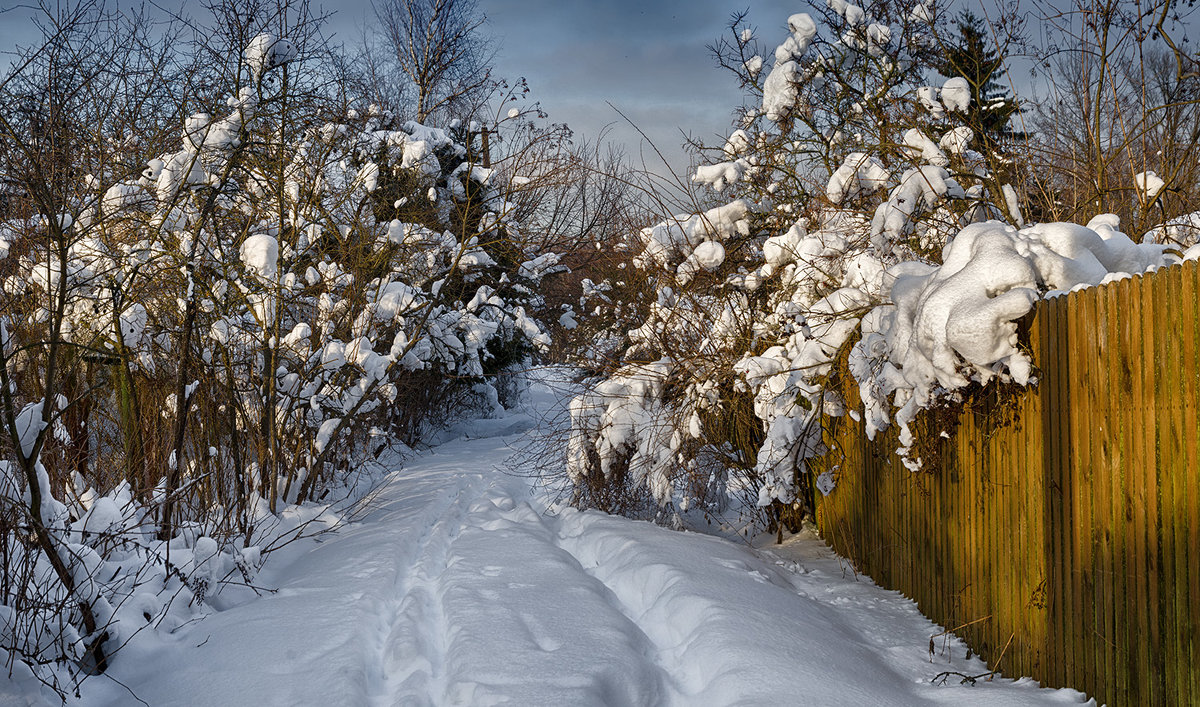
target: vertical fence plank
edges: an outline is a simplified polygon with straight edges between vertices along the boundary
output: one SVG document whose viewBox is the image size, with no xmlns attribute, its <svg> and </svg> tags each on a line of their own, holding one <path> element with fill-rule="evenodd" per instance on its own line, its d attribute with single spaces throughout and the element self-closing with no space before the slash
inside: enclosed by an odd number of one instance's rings
<svg viewBox="0 0 1200 707">
<path fill-rule="evenodd" d="M 1141 363 L 1134 356 L 1135 328 L 1142 326 L 1134 311 L 1136 280 L 1125 280 L 1119 286 L 1116 323 L 1118 328 L 1117 363 L 1118 382 L 1115 389 L 1121 412 L 1121 434 L 1124 453 L 1122 467 L 1123 479 L 1118 495 L 1124 512 L 1121 518 L 1124 533 L 1123 571 L 1125 607 L 1125 659 L 1124 666 L 1128 695 L 1132 697 L 1142 693 L 1148 666 L 1146 646 L 1138 627 L 1142 626 L 1140 614 L 1145 611 L 1145 591 L 1138 565 L 1144 549 L 1143 509 L 1135 500 L 1140 481 L 1136 425 L 1140 423 L 1134 369 Z"/>
<path fill-rule="evenodd" d="M 1078 661 L 1074 627 L 1075 601 L 1076 596 L 1072 579 L 1072 554 L 1075 523 L 1072 500 L 1072 463 L 1076 432 L 1071 422 L 1073 415 L 1071 382 L 1072 376 L 1077 375 L 1071 353 L 1073 347 L 1070 296 L 1063 296 L 1057 303 L 1061 312 L 1061 338 L 1058 359 L 1071 373 L 1060 377 L 1061 397 L 1059 440 L 1058 481 L 1060 500 L 1059 530 L 1056 539 L 1058 546 L 1060 566 L 1060 587 L 1062 618 L 1060 640 L 1063 648 L 1060 684 L 1074 684 L 1073 667 Z"/>
<path fill-rule="evenodd" d="M 1137 604 L 1137 625 L 1143 629 L 1137 649 L 1140 675 L 1145 677 L 1142 693 L 1153 703 L 1161 702 L 1162 665 L 1158 663 L 1156 590 L 1157 574 L 1153 545 L 1156 518 L 1153 512 L 1154 494 L 1153 436 L 1149 426 L 1153 424 L 1153 410 L 1151 405 L 1153 380 L 1145 364 L 1146 327 L 1141 325 L 1154 314 L 1147 306 L 1145 276 L 1138 276 L 1131 287 L 1130 312 L 1130 355 L 1140 364 L 1131 371 L 1131 397 L 1130 408 L 1135 421 L 1131 428 L 1131 446 L 1133 460 L 1129 467 L 1133 477 L 1131 493 L 1134 507 L 1134 538 L 1136 553 L 1131 562 L 1131 571 L 1135 572 Z M 1151 388 L 1147 390 L 1148 380 Z"/>
<path fill-rule="evenodd" d="M 1043 303 L 1042 308 L 1046 315 L 1044 339 L 1046 343 L 1045 359 L 1042 365 L 1044 396 L 1043 427 L 1044 461 L 1043 480 L 1044 492 L 1043 505 L 1047 528 L 1061 528 L 1061 490 L 1057 475 L 1059 467 L 1057 456 L 1060 443 L 1060 411 L 1061 405 L 1059 380 L 1063 377 L 1052 373 L 1059 370 L 1058 353 L 1060 336 L 1058 298 Z M 1056 684 L 1061 684 L 1060 666 L 1064 663 L 1061 639 L 1061 585 L 1058 546 L 1054 534 L 1047 532 L 1043 544 L 1047 565 L 1047 643 L 1048 663 L 1046 677 Z"/>
<path fill-rule="evenodd" d="M 1069 544 L 1067 550 L 1071 611 L 1069 633 L 1072 652 L 1070 659 L 1070 680 L 1074 685 L 1086 681 L 1088 675 L 1094 675 L 1090 642 L 1085 637 L 1092 621 L 1091 602 L 1087 600 L 1092 590 L 1086 581 L 1090 578 L 1084 566 L 1090 535 L 1083 496 L 1086 489 L 1088 425 L 1092 419 L 1086 401 L 1087 358 L 1076 355 L 1084 346 L 1087 333 L 1087 299 L 1084 292 L 1076 292 L 1068 297 L 1068 324 L 1070 331 L 1070 349 L 1074 371 L 1068 384 L 1070 388 L 1069 412 L 1071 445 L 1068 464 L 1069 476 L 1064 487 L 1067 497 L 1063 504 L 1068 510 L 1069 519 L 1064 527 L 1069 534 Z"/>
<path fill-rule="evenodd" d="M 1074 491 L 1079 510 L 1078 543 L 1078 567 L 1083 604 L 1078 638 L 1088 658 L 1079 679 L 1086 680 L 1090 671 L 1092 680 L 1105 677 L 1103 623 L 1098 604 L 1099 530 L 1096 516 L 1098 500 L 1096 494 L 1099 478 L 1098 425 L 1095 396 L 1097 333 L 1097 288 L 1078 292 L 1080 301 L 1078 322 L 1079 342 L 1074 353 L 1082 366 L 1082 375 L 1076 379 L 1079 395 L 1076 401 L 1081 437 L 1078 450 L 1079 476 Z"/>
<path fill-rule="evenodd" d="M 1146 564 L 1148 596 L 1148 623 L 1150 646 L 1152 684 L 1150 692 L 1150 703 L 1161 704 L 1166 700 L 1166 666 L 1163 646 L 1161 594 L 1162 586 L 1161 557 L 1161 544 L 1156 433 L 1157 367 L 1144 364 L 1157 361 L 1155 350 L 1155 332 L 1153 326 L 1142 327 L 1141 348 L 1143 364 L 1140 371 L 1142 382 L 1142 420 L 1141 431 L 1144 437 L 1144 456 L 1142 460 L 1146 518 Z M 1143 315 L 1153 321 L 1156 316 L 1155 299 L 1162 299 L 1155 291 L 1151 278 L 1141 277 L 1138 284 Z"/>
<path fill-rule="evenodd" d="M 1098 701 L 1109 702 L 1111 697 L 1111 629 L 1106 592 L 1109 586 L 1111 567 L 1107 558 L 1109 531 L 1108 496 L 1110 492 L 1108 476 L 1107 440 L 1112 427 L 1101 401 L 1106 373 L 1103 367 L 1102 349 L 1105 345 L 1106 328 L 1105 323 L 1104 292 L 1110 285 L 1104 285 L 1085 292 L 1091 304 L 1090 318 L 1086 323 L 1086 348 L 1081 353 L 1087 359 L 1086 398 L 1091 418 L 1086 425 L 1089 433 L 1087 460 L 1088 474 L 1086 488 L 1081 490 L 1089 511 L 1088 556 L 1086 567 L 1088 571 L 1091 624 L 1086 639 L 1090 645 L 1094 668 L 1095 695 Z"/>
<path fill-rule="evenodd" d="M 973 415 L 970 418 L 970 455 L 965 463 L 972 473 L 967 493 L 967 497 L 971 505 L 971 528 L 969 552 L 972 560 L 969 584 L 972 603 L 972 619 L 988 616 L 990 612 L 985 597 L 987 576 L 983 553 L 983 526 L 982 507 L 984 500 L 982 491 L 983 477 L 979 458 L 983 450 L 980 429 L 977 417 Z M 986 643 L 986 631 L 989 621 L 981 621 L 972 626 L 978 652 L 986 656 L 990 646 Z"/>
<path fill-rule="evenodd" d="M 1170 470 L 1173 458 L 1167 422 L 1171 414 L 1171 389 L 1177 373 L 1176 362 L 1170 359 L 1170 314 L 1168 304 L 1171 294 L 1169 273 L 1164 272 L 1162 277 L 1153 279 L 1154 297 L 1152 307 L 1154 315 L 1153 358 L 1159 369 L 1155 383 L 1155 467 L 1157 474 L 1158 510 L 1158 543 L 1160 559 L 1160 634 L 1163 656 L 1166 699 L 1177 704 L 1178 670 L 1177 617 L 1175 609 L 1175 593 L 1176 579 L 1174 490 Z"/>
<path fill-rule="evenodd" d="M 1163 276 L 1149 281 L 1153 294 L 1151 309 L 1154 325 L 1151 342 L 1151 354 L 1158 370 L 1153 382 L 1153 435 L 1151 439 L 1151 448 L 1156 486 L 1157 512 L 1155 545 L 1158 553 L 1159 601 L 1160 610 L 1158 614 L 1160 650 L 1166 700 L 1174 704 L 1177 681 L 1176 645 L 1173 637 L 1175 630 L 1174 594 L 1173 516 L 1172 509 L 1173 490 L 1169 474 L 1165 473 L 1164 465 L 1168 463 L 1169 453 L 1163 422 L 1169 413 L 1169 399 L 1165 383 L 1170 377 L 1168 356 L 1170 332 L 1165 304 L 1169 294 L 1164 271 Z"/>
<path fill-rule="evenodd" d="M 978 417 L 980 424 L 980 447 L 975 461 L 979 469 L 979 524 L 978 541 L 980 550 L 981 568 L 977 575 L 981 589 L 982 615 L 991 615 L 990 619 L 982 624 L 983 641 L 981 647 L 981 652 L 988 663 L 995 664 L 999 649 L 995 640 L 996 627 L 999 620 L 999 611 L 993 591 L 996 572 L 992 555 L 992 532 L 993 524 L 995 471 L 997 452 L 993 445 L 992 424 L 988 410 L 994 407 L 995 385 L 983 390 L 984 405 Z"/>
<path fill-rule="evenodd" d="M 1200 548 L 1200 475 L 1196 472 L 1200 464 L 1200 451 L 1198 447 L 1199 428 L 1195 401 L 1200 397 L 1200 363 L 1198 356 L 1200 337 L 1200 315 L 1197 304 L 1200 291 L 1197 287 L 1198 277 L 1198 264 L 1193 261 L 1183 265 L 1182 284 L 1180 299 L 1182 326 L 1180 337 L 1182 344 L 1183 390 L 1183 427 L 1181 432 L 1185 445 L 1185 457 L 1181 469 L 1186 495 L 1187 522 L 1186 545 L 1189 551 L 1189 566 L 1187 591 L 1188 647 L 1187 663 L 1191 666 L 1188 699 L 1193 704 L 1200 700 L 1200 671 L 1195 668 L 1200 658 L 1200 562 L 1195 554 Z"/>
<path fill-rule="evenodd" d="M 1122 341 L 1120 321 L 1127 313 L 1122 310 L 1120 293 L 1128 290 L 1128 282 L 1122 281 L 1111 285 L 1106 292 L 1106 346 L 1100 353 L 1107 376 L 1104 382 L 1104 405 L 1111 428 L 1108 437 L 1110 453 L 1107 475 L 1110 480 L 1108 518 L 1111 530 L 1109 591 L 1107 595 L 1110 639 L 1113 644 L 1112 661 L 1109 668 L 1113 677 L 1112 696 L 1114 701 L 1124 702 L 1129 700 L 1128 673 L 1129 642 L 1128 637 L 1129 618 L 1125 608 L 1126 587 L 1125 574 L 1125 548 L 1127 523 L 1126 519 L 1124 471 L 1128 458 L 1125 440 L 1128 428 L 1128 419 L 1124 412 Z"/>
<path fill-rule="evenodd" d="M 1139 651 L 1142 642 L 1138 631 L 1139 591 L 1137 567 L 1140 510 L 1134 502 L 1134 491 L 1137 481 L 1133 426 L 1138 419 L 1134 407 L 1132 372 L 1135 361 L 1132 357 L 1134 320 L 1131 301 L 1135 281 L 1125 280 L 1116 288 L 1114 356 L 1112 362 L 1114 381 L 1112 389 L 1120 417 L 1121 477 L 1115 495 L 1118 506 L 1117 525 L 1121 530 L 1121 544 L 1119 548 L 1120 588 L 1117 595 L 1119 617 L 1122 658 L 1119 668 L 1124 674 L 1125 699 L 1129 699 L 1140 693 L 1144 669 Z"/>
<path fill-rule="evenodd" d="M 1069 395 L 1069 383 L 1071 374 L 1069 324 L 1067 317 L 1067 296 L 1062 296 L 1050 301 L 1054 316 L 1054 347 L 1053 364 L 1057 373 L 1053 381 L 1057 406 L 1050 416 L 1054 426 L 1049 441 L 1054 447 L 1051 489 L 1047 499 L 1053 510 L 1053 527 L 1058 529 L 1050 538 L 1054 563 L 1053 568 L 1055 643 L 1057 658 L 1051 678 L 1056 685 L 1069 684 L 1068 670 L 1073 657 L 1070 627 L 1071 606 L 1070 602 L 1068 548 L 1069 526 L 1069 469 L 1071 430 L 1068 423 L 1070 406 Z"/>
<path fill-rule="evenodd" d="M 1098 627 L 1102 634 L 1103 665 L 1105 678 L 1105 699 L 1111 704 L 1118 694 L 1120 678 L 1116 666 L 1118 649 L 1114 594 L 1116 569 L 1116 524 L 1114 520 L 1114 495 L 1117 488 L 1114 477 L 1118 472 L 1117 436 L 1119 432 L 1119 420 L 1111 400 L 1112 387 L 1112 367 L 1110 363 L 1110 352 L 1115 344 L 1113 321 L 1117 315 L 1111 306 L 1113 289 L 1118 285 L 1110 283 L 1099 289 L 1096 295 L 1100 316 L 1097 322 L 1097 346 L 1094 351 L 1095 375 L 1092 385 L 1096 407 L 1102 416 L 1100 433 L 1093 446 L 1098 452 L 1096 507 L 1096 523 L 1099 533 L 1097 591 L 1098 612 L 1103 624 Z"/>
<path fill-rule="evenodd" d="M 1187 623 L 1188 552 L 1187 539 L 1187 490 L 1184 486 L 1183 419 L 1182 321 L 1181 292 L 1183 268 L 1172 268 L 1165 272 L 1165 296 L 1161 299 L 1166 329 L 1162 348 L 1166 365 L 1166 376 L 1160 380 L 1165 415 L 1159 415 L 1169 423 L 1159 426 L 1160 444 L 1163 448 L 1159 469 L 1164 475 L 1164 515 L 1169 521 L 1166 554 L 1171 557 L 1169 579 L 1171 630 L 1167 636 L 1171 646 L 1170 657 L 1174 666 L 1174 696 L 1180 706 L 1188 703 L 1191 667 L 1188 663 L 1186 636 L 1191 633 Z"/>
<path fill-rule="evenodd" d="M 1010 489 L 1002 495 L 1004 515 L 1002 525 L 1016 528 L 1016 537 L 1022 548 L 1022 552 L 1004 554 L 1005 582 L 1000 586 L 1001 596 L 1006 599 L 1008 613 L 1012 622 L 1013 645 L 1008 646 L 1013 655 L 1004 657 L 1006 670 L 1015 670 L 1020 674 L 1027 674 L 1026 659 L 1028 655 L 1029 625 L 1028 619 L 1030 612 L 1027 606 L 1028 594 L 1026 581 L 1030 576 L 1029 561 L 1036 554 L 1031 551 L 1027 515 L 1021 511 L 1027 486 L 1024 477 L 1030 467 L 1027 457 L 1027 447 L 1025 419 L 1034 415 L 1028 414 L 1014 420 L 1009 446 L 1010 464 L 1005 470 Z M 1006 591 L 1010 586 L 1016 591 Z"/>
<path fill-rule="evenodd" d="M 1029 441 L 1030 455 L 1036 456 L 1037 476 L 1031 479 L 1033 485 L 1027 497 L 1027 510 L 1037 526 L 1028 546 L 1038 548 L 1039 565 L 1037 575 L 1036 645 L 1037 657 L 1029 674 L 1047 677 L 1054 659 L 1051 605 L 1051 568 L 1053 557 L 1047 540 L 1052 523 L 1049 496 L 1051 489 L 1047 481 L 1051 465 L 1047 463 L 1050 456 L 1053 441 L 1049 433 L 1049 416 L 1053 406 L 1053 386 L 1050 379 L 1049 366 L 1053 365 L 1052 311 L 1043 302 L 1037 309 L 1036 318 L 1034 360 L 1038 367 L 1039 381 L 1036 392 L 1038 411 L 1037 429 Z"/>
</svg>

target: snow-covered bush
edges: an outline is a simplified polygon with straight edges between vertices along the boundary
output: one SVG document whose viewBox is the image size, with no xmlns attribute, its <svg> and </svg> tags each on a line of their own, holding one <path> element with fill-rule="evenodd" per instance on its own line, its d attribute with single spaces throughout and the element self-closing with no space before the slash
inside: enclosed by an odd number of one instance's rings
<svg viewBox="0 0 1200 707">
<path fill-rule="evenodd" d="M 549 345 L 538 317 L 540 280 L 558 267 L 556 254 L 526 249 L 502 173 L 482 167 L 466 126 L 433 127 L 396 120 L 376 108 L 351 109 L 325 93 L 323 55 L 287 38 L 309 36 L 302 27 L 279 25 L 277 34 L 262 28 L 216 72 L 203 94 L 165 83 L 155 90 L 181 91 L 168 112 L 186 115 L 168 135 L 137 141 L 102 121 L 88 133 L 60 105 L 8 128 L 2 154 L 5 184 L 15 184 L 0 214 L 5 302 L 0 320 L 3 453 L 0 470 L 0 538 L 6 563 L 0 583 L 0 646 L 34 665 L 67 660 L 97 672 L 131 627 L 116 615 L 134 605 L 160 625 L 167 607 L 212 601 L 230 575 L 248 583 L 271 542 L 321 511 L 291 505 L 332 499 L 354 480 L 349 475 L 390 436 L 412 441 L 458 405 L 497 402 L 485 378 Z M 83 76 L 57 90 L 80 96 L 93 88 Z M 123 50 L 97 34 L 96 46 L 111 54 Z M 161 591 L 184 592 L 183 602 L 157 600 Z M 113 80 L 98 59 L 94 76 Z M 38 76 L 5 87 L 38 84 Z"/>
<path fill-rule="evenodd" d="M 901 455 L 917 468 L 909 424 L 917 413 L 965 386 L 1000 379 L 1030 382 L 1031 362 L 1018 348 L 1015 323 L 1046 292 L 1099 283 L 1115 273 L 1140 272 L 1164 263 L 1161 246 L 1133 244 L 1112 217 L 1099 216 L 1087 227 L 1065 223 L 1024 227 L 1017 192 L 991 174 L 961 118 L 970 96 L 962 79 L 932 80 L 933 5 L 879 2 L 863 8 L 840 0 L 830 0 L 819 21 L 804 13 L 791 16 L 772 63 L 762 61 L 755 33 L 738 16 L 717 51 L 722 63 L 738 72 L 751 98 L 739 124 L 693 179 L 712 191 L 704 207 L 630 235 L 635 265 L 646 277 L 650 306 L 628 332 L 622 359 L 573 406 L 568 465 L 580 505 L 604 505 L 602 499 L 649 493 L 663 518 L 697 505 L 718 510 L 732 491 L 790 525 L 799 521 L 814 481 L 828 493 L 836 479 L 812 480 L 807 461 L 822 453 L 822 420 L 847 413 L 836 381 L 850 375 L 859 382 L 869 434 L 897 422 L 901 427 Z"/>
<path fill-rule="evenodd" d="M 625 361 L 658 361 L 661 395 L 654 401 L 656 426 L 617 424 L 630 410 L 601 384 L 590 399 L 578 401 L 570 471 L 576 479 L 592 478 L 638 448 L 638 430 L 667 439 L 667 452 L 633 457 L 636 480 L 649 479 L 657 501 L 669 510 L 700 505 L 719 508 L 727 485 L 764 504 L 796 501 L 796 467 L 819 449 L 821 414 L 840 411 L 841 403 L 823 386 L 841 349 L 849 343 L 858 317 L 883 297 L 883 271 L 891 261 L 937 251 L 961 219 L 980 217 L 995 210 L 977 171 L 981 161 L 968 149 L 972 136 L 953 125 L 953 112 L 923 80 L 933 47 L 930 8 L 877 4 L 865 9 L 841 2 L 786 18 L 786 31 L 770 62 L 763 60 L 758 38 L 739 15 L 731 25 L 732 38 L 716 45 L 719 61 L 737 73 L 748 95 L 743 115 L 722 147 L 704 152 L 712 162 L 697 169 L 693 181 L 712 190 L 705 209 L 675 217 L 634 235 L 630 243 L 653 300 L 629 333 Z M 632 376 L 618 367 L 614 380 Z"/>
</svg>

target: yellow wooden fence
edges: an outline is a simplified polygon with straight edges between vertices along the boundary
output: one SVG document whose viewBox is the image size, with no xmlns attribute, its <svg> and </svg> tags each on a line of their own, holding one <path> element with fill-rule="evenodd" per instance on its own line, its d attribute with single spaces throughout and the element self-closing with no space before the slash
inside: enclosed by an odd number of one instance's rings
<svg viewBox="0 0 1200 707">
<path fill-rule="evenodd" d="M 837 485 L 829 496 L 817 495 L 818 525 L 828 542 L 874 580 L 915 600 L 927 616 L 958 633 L 992 667 L 1012 676 L 1029 675 L 1050 686 L 1072 686 L 1109 705 L 1200 705 L 1200 470 L 1197 410 L 1200 381 L 1197 266 L 1189 263 L 1041 302 L 1020 331 L 1038 369 L 1039 383 L 1026 388 L 988 386 L 960 413 L 929 414 L 916 423 L 919 434 L 935 440 L 923 470 L 911 473 L 896 458 L 894 433 L 868 442 L 861 425 L 845 417 L 831 422 L 826 433 L 831 449 L 821 463 L 836 474 Z M 855 386 L 846 384 L 847 403 L 858 403 Z"/>
</svg>

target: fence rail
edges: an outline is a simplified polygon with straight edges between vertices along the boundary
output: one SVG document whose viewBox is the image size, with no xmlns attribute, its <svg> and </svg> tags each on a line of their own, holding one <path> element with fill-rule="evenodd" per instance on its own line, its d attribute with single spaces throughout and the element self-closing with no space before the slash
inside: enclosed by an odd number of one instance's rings
<svg viewBox="0 0 1200 707">
<path fill-rule="evenodd" d="M 895 434 L 869 442 L 858 424 L 843 417 L 826 432 L 831 450 L 821 463 L 836 474 L 837 488 L 817 501 L 818 526 L 829 543 L 880 584 L 914 598 L 927 616 L 956 631 L 992 667 L 1013 675 L 1029 675 L 1047 685 L 1075 687 L 1110 705 L 1200 704 L 1200 461 L 1197 456 L 1200 379 L 1197 265 L 1189 263 L 1040 302 L 1020 332 L 1039 370 L 1039 383 L 1027 388 L 983 388 L 963 411 L 934 413 L 918 420 L 919 435 L 931 441 L 924 470 L 910 473 L 895 456 Z M 848 403 L 858 403 L 856 388 L 846 385 Z"/>
</svg>

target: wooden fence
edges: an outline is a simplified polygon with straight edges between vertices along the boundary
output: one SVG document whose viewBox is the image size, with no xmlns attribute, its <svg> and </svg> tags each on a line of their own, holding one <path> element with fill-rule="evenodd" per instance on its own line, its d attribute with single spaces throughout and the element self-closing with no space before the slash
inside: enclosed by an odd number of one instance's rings
<svg viewBox="0 0 1200 707">
<path fill-rule="evenodd" d="M 1200 484 L 1197 407 L 1200 384 L 1197 266 L 1190 263 L 1039 303 L 1020 331 L 1040 372 L 1037 386 L 1000 390 L 988 385 L 963 413 L 932 415 L 918 421 L 919 434 L 937 440 L 923 471 L 908 472 L 894 455 L 895 434 L 868 443 L 860 424 L 841 418 L 826 432 L 831 448 L 823 467 L 836 470 L 837 486 L 826 498 L 817 493 L 818 525 L 829 543 L 880 584 L 916 600 L 925 615 L 955 631 L 993 667 L 1011 676 L 1029 675 L 1046 685 L 1074 687 L 1109 705 L 1200 705 Z M 848 403 L 858 403 L 856 390 L 847 385 Z"/>
</svg>

